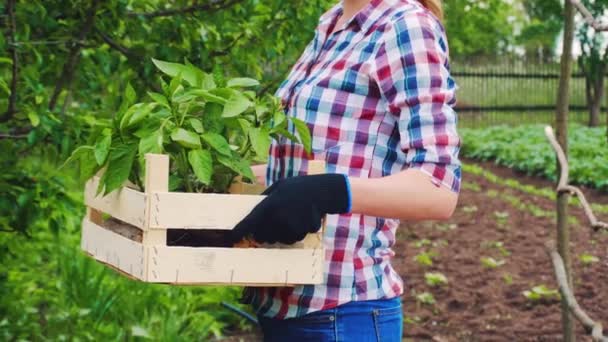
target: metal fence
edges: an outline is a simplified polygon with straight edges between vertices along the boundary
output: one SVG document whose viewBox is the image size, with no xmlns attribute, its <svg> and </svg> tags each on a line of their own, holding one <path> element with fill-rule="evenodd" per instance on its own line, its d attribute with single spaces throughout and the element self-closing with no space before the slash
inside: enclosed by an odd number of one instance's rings
<svg viewBox="0 0 608 342">
<path fill-rule="evenodd" d="M 459 87 L 457 94 L 457 107 L 461 125 L 475 127 L 500 124 L 543 123 L 552 123 L 554 116 L 559 78 L 559 63 L 555 61 L 543 62 L 511 58 L 513 59 L 456 59 L 452 61 L 452 73 Z M 586 97 L 585 79 L 575 61 L 570 86 L 570 120 L 574 122 L 588 123 L 588 113 Z M 606 99 L 604 98 L 602 112 L 604 116 L 601 120 L 602 124 L 606 122 Z"/>
</svg>

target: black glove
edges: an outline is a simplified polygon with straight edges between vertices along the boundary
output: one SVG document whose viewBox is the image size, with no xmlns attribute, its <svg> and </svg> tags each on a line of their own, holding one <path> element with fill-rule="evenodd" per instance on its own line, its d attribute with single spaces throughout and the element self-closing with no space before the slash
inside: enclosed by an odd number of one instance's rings
<svg viewBox="0 0 608 342">
<path fill-rule="evenodd" d="M 251 236 L 259 242 L 292 244 L 303 239 L 307 234 L 316 232 L 320 229 L 321 221 L 325 214 L 333 214 L 348 213 L 350 209 L 350 185 L 347 177 L 341 174 L 323 174 L 319 175 L 300 176 L 283 179 L 276 182 L 262 193 L 268 196 L 263 200 L 231 231 L 234 242 L 239 241 L 245 237 Z"/>
</svg>

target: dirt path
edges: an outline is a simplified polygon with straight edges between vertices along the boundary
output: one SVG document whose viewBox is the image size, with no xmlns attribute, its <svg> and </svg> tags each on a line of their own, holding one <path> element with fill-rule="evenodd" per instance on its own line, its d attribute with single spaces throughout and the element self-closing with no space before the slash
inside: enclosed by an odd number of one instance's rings
<svg viewBox="0 0 608 342">
<path fill-rule="evenodd" d="M 457 211 L 448 223 L 410 223 L 404 222 L 396 248 L 397 256 L 394 264 L 405 280 L 408 289 L 404 298 L 405 336 L 417 340 L 456 341 L 560 341 L 560 313 L 558 300 L 530 301 L 521 293 L 543 283 L 550 289 L 557 289 L 550 262 L 544 250 L 544 242 L 554 237 L 554 202 L 547 198 L 533 195 L 489 182 L 485 177 L 464 173 L 466 184 L 462 190 Z M 608 325 L 608 277 L 607 273 L 608 233 L 594 233 L 585 225 L 586 221 L 579 208 L 571 206 L 573 230 L 573 250 L 576 294 L 580 303 L 592 317 Z M 425 283 L 424 272 L 440 272 L 448 278 L 448 285 L 433 288 Z M 424 251 L 435 254 L 432 266 L 424 266 L 413 260 L 415 256 Z M 522 183 L 545 187 L 552 183 L 518 175 L 518 180 Z M 431 293 L 436 301 L 434 305 L 421 304 L 415 296 L 424 292 Z M 493 268 L 483 267 L 481 257 L 491 257 L 499 263 L 505 261 L 504 265 Z M 598 257 L 600 261 L 584 266 L 579 258 L 583 252 Z M 594 192 L 592 199 L 607 204 L 608 195 Z M 497 175 L 508 176 L 511 171 L 492 167 Z M 585 333 L 578 327 L 579 337 Z"/>
</svg>

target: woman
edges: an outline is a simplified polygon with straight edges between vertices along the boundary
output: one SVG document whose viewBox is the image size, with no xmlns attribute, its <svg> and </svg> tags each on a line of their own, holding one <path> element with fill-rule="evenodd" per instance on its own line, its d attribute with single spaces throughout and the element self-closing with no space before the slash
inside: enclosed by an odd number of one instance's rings
<svg viewBox="0 0 608 342">
<path fill-rule="evenodd" d="M 409 220 L 442 220 L 450 217 L 456 205 L 460 183 L 459 138 L 456 129 L 456 116 L 452 107 L 455 102 L 455 84 L 449 73 L 447 40 L 440 21 L 442 14 L 440 0 L 344 0 L 322 16 L 314 38 L 277 92 L 287 113 L 306 121 L 312 133 L 312 152 L 308 155 L 302 145 L 283 139 L 273 142 L 266 171 L 267 197 L 234 230 L 235 240 L 251 234 L 258 241 L 292 243 L 319 229 L 322 217 L 327 214 L 325 237 L 326 259 L 324 284 L 289 288 L 248 288 L 245 300 L 257 311 L 266 341 L 401 341 L 402 315 L 400 296 L 403 292 L 403 282 L 390 264 L 398 221 L 394 218 Z M 305 175 L 310 159 L 326 160 L 327 175 Z"/>
</svg>

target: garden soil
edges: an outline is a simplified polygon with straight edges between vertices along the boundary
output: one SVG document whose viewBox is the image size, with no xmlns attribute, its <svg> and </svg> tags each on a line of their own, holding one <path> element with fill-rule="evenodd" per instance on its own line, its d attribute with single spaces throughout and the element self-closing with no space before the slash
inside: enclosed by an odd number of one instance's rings
<svg viewBox="0 0 608 342">
<path fill-rule="evenodd" d="M 544 247 L 545 242 L 555 238 L 554 201 L 488 182 L 485 178 L 465 173 L 462 181 L 469 184 L 462 189 L 457 210 L 448 222 L 403 222 L 398 235 L 393 264 L 404 279 L 407 290 L 402 297 L 405 317 L 404 341 L 561 341 L 561 317 L 559 300 L 555 299 L 531 301 L 522 294 L 536 285 L 544 285 L 551 289 L 557 289 L 551 263 Z M 572 250 L 575 287 L 575 294 L 580 304 L 592 318 L 608 326 L 608 233 L 594 232 L 590 229 L 581 209 L 572 204 L 568 210 L 577 222 L 572 224 Z M 483 168 L 503 178 L 515 178 L 522 183 L 542 187 L 553 187 L 552 182 L 527 176 L 487 163 L 480 163 Z M 433 287 L 427 284 L 424 276 L 425 272 L 440 272 L 448 278 L 447 285 Z M 585 189 L 593 203 L 608 203 L 608 194 Z M 424 266 L 413 259 L 421 252 L 434 254 L 432 266 Z M 434 305 L 419 303 L 415 296 L 424 292 L 431 293 L 436 301 Z M 227 341 L 259 341 L 259 335 L 244 335 L 228 337 Z M 504 264 L 495 268 L 483 267 L 481 257 L 491 257 Z M 600 261 L 585 266 L 578 257 L 584 253 L 598 257 Z M 580 341 L 590 340 L 577 321 L 576 330 Z M 601 219 L 608 220 L 607 215 L 596 215 Z M 496 248 L 498 242 L 502 243 L 503 249 Z M 514 203 L 513 198 L 517 198 L 519 205 Z"/>
<path fill-rule="evenodd" d="M 448 223 L 403 223 L 395 250 L 397 254 L 394 265 L 405 280 L 407 290 L 403 298 L 404 314 L 408 322 L 404 326 L 405 336 L 414 340 L 457 341 L 561 341 L 561 319 L 560 306 L 558 300 L 530 301 L 522 293 L 542 283 L 552 289 L 557 289 L 550 260 L 544 248 L 545 241 L 556 239 L 554 217 L 536 217 L 531 211 L 518 209 L 504 199 L 514 195 L 527 207 L 536 206 L 552 213 L 555 209 L 554 201 L 490 183 L 483 178 L 465 173 L 462 181 L 480 186 L 475 191 L 468 187 L 462 190 L 457 210 Z M 568 212 L 579 222 L 575 225 L 571 224 L 572 232 L 571 248 L 574 268 L 575 294 L 580 304 L 592 318 L 608 325 L 608 234 L 591 230 L 581 208 L 571 205 Z M 551 182 L 526 176 L 486 163 L 483 167 L 499 176 L 518 179 L 522 183 L 543 187 L 553 186 Z M 425 284 L 424 272 L 442 272 L 448 279 L 448 285 L 437 288 Z M 424 267 L 413 260 L 416 253 L 430 249 L 438 254 L 431 267 Z M 417 303 L 414 293 L 426 292 L 433 294 L 437 302 L 434 306 Z M 481 257 L 490 257 L 505 261 L 504 265 L 491 269 L 481 266 Z M 584 266 L 579 258 L 584 252 L 598 257 L 601 261 Z M 608 203 L 608 195 L 594 192 L 589 200 L 598 203 Z M 437 246 L 415 247 L 422 238 L 434 241 Z M 497 248 L 492 247 L 493 242 L 501 242 L 510 255 L 505 257 Z M 582 342 L 588 340 L 584 331 L 577 321 L 577 334 Z M 488 190 L 498 191 L 498 197 L 488 197 Z M 608 220 L 607 215 L 596 215 L 601 219 Z M 447 246 L 440 242 L 447 241 Z"/>
</svg>

